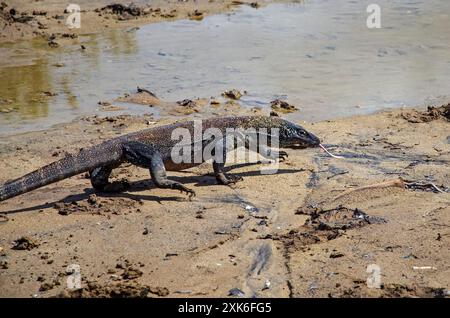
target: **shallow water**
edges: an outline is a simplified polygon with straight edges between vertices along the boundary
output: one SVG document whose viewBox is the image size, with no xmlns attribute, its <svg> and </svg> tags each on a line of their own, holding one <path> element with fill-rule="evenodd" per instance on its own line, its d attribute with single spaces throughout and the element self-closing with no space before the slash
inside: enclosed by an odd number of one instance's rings
<svg viewBox="0 0 450 318">
<path fill-rule="evenodd" d="M 450 98 L 450 1 L 441 0 L 413 1 L 376 1 L 381 7 L 382 29 L 370 29 L 366 28 L 366 1 L 345 1 L 317 0 L 294 4 L 275 4 L 259 9 L 244 6 L 231 13 L 212 16 L 200 21 L 184 20 L 146 25 L 137 30 L 118 30 L 80 37 L 73 45 L 50 49 L 45 42 L 38 40 L 0 46 L 0 110 L 13 109 L 8 113 L 0 113 L 0 134 L 43 129 L 57 123 L 67 122 L 83 114 L 103 113 L 96 103 L 101 100 L 112 100 L 126 92 L 133 92 L 138 86 L 147 88 L 164 100 L 174 101 L 188 98 L 217 96 L 225 90 L 235 88 L 248 91 L 241 104 L 248 107 L 258 106 L 265 107 L 273 98 L 282 98 L 299 107 L 301 111 L 290 114 L 289 118 L 313 121 L 372 112 L 391 107 L 414 106 L 443 102 Z M 140 105 L 126 105 L 126 113 L 136 114 L 154 112 L 158 110 Z M 55 92 L 57 96 L 45 96 L 44 91 Z M 87 50 L 80 50 L 80 43 L 86 46 Z M 54 66 L 63 62 L 63 67 Z"/>
</svg>

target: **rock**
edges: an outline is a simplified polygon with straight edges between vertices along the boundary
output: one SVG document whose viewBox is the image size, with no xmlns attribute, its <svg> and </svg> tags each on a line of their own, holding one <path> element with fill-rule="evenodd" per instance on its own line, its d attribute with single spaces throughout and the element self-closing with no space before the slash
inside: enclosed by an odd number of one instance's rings
<svg viewBox="0 0 450 318">
<path fill-rule="evenodd" d="M 95 194 L 91 194 L 93 195 L 90 195 L 87 201 L 89 204 L 94 205 L 97 203 L 98 203 L 98 198 Z"/>
<path fill-rule="evenodd" d="M 52 48 L 56 48 L 59 47 L 59 44 L 53 40 L 52 40 L 48 42 L 48 46 Z"/>
<path fill-rule="evenodd" d="M 142 276 L 143 274 L 143 272 L 138 269 L 135 268 L 131 266 L 124 270 L 124 272 L 121 276 L 122 278 L 126 280 L 130 280 L 138 278 Z"/>
<path fill-rule="evenodd" d="M 0 262 L 0 269 L 7 269 L 9 268 L 8 263 L 8 262 L 3 260 L 1 261 Z"/>
<path fill-rule="evenodd" d="M 226 91 L 222 93 L 222 97 L 223 96 L 230 99 L 237 100 L 241 98 L 243 94 L 238 90 L 234 89 L 231 90 L 227 91 Z"/>
<path fill-rule="evenodd" d="M 28 237 L 22 237 L 18 239 L 14 241 L 13 240 L 13 245 L 12 249 L 15 250 L 30 250 L 38 247 L 39 245 L 37 242 L 32 239 Z"/>
<path fill-rule="evenodd" d="M 196 106 L 196 103 L 193 101 L 189 99 L 185 99 L 181 101 L 177 101 L 177 104 L 181 106 L 188 107 L 192 108 Z"/>
<path fill-rule="evenodd" d="M 151 293 L 161 297 L 165 297 L 165 296 L 169 295 L 169 290 L 167 288 L 163 287 L 149 287 L 150 294 Z"/>
<path fill-rule="evenodd" d="M 294 106 L 284 101 L 277 99 L 270 102 L 270 105 L 273 110 L 278 110 L 284 112 L 291 112 L 296 110 L 298 109 Z"/>
<path fill-rule="evenodd" d="M 199 11 L 197 10 L 198 9 L 194 10 L 194 12 L 188 14 L 188 15 L 191 20 L 195 20 L 199 21 L 203 19 L 204 18 L 203 13 Z"/>
<path fill-rule="evenodd" d="M 265 283 L 262 289 L 262 290 L 266 290 L 270 288 L 271 284 L 269 280 L 267 280 L 266 278 Z"/>
<path fill-rule="evenodd" d="M 332 258 L 339 258 L 345 256 L 343 253 L 337 252 L 332 252 L 329 257 Z"/>
<path fill-rule="evenodd" d="M 47 14 L 47 12 L 46 11 L 38 10 L 33 10 L 32 13 L 32 15 L 37 16 L 37 15 L 42 16 L 46 16 Z"/>
<path fill-rule="evenodd" d="M 51 97 L 56 96 L 59 94 L 57 93 L 52 92 L 50 91 L 43 91 L 42 93 L 43 95 Z"/>
<path fill-rule="evenodd" d="M 245 293 L 241 290 L 237 288 L 233 288 L 229 290 L 228 295 L 228 296 L 243 297 L 245 296 Z"/>
</svg>

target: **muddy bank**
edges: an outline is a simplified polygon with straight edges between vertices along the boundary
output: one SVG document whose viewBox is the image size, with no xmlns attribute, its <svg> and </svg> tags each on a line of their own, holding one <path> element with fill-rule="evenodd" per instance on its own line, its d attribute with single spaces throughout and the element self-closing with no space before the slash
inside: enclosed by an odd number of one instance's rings
<svg viewBox="0 0 450 318">
<path fill-rule="evenodd" d="M 184 172 L 170 173 L 171 177 L 196 190 L 197 196 L 191 201 L 177 191 L 157 189 L 153 186 L 146 170 L 125 165 L 116 170 L 113 176 L 115 180 L 128 180 L 131 190 L 117 195 L 94 193 L 85 175 L 80 175 L 0 203 L 0 250 L 0 296 L 71 297 L 253 297 L 448 297 L 449 281 L 450 202 L 449 165 L 450 161 L 449 124 L 445 107 L 428 110 L 402 110 L 316 123 L 304 123 L 305 127 L 319 136 L 330 150 L 345 159 L 331 158 L 318 149 L 291 150 L 276 175 L 261 175 L 258 164 L 232 167 L 232 172 L 243 177 L 243 181 L 232 187 L 216 185 L 210 164 L 206 164 Z M 87 117 L 49 130 L 6 137 L 0 142 L 0 183 L 19 176 L 70 153 L 120 134 L 169 123 L 176 119 L 156 119 L 151 114 L 138 117 L 129 116 Z M 80 268 L 82 289 L 75 292 L 67 290 L 68 279 L 72 279 L 74 264 Z M 368 288 L 367 281 L 374 266 L 380 270 L 380 288 Z M 197 106 L 199 117 L 213 105 Z M 173 107 L 194 107 L 186 102 Z"/>
<path fill-rule="evenodd" d="M 50 46 L 60 45 L 53 38 L 77 37 L 77 35 L 95 33 L 111 29 L 137 26 L 150 23 L 180 19 L 202 20 L 206 16 L 231 10 L 240 5 L 248 5 L 255 8 L 274 1 L 270 0 L 248 1 L 218 0 L 212 2 L 207 0 L 170 1 L 156 0 L 149 4 L 144 1 L 128 1 L 124 0 L 112 1 L 105 0 L 93 2 L 84 0 L 76 1 L 80 8 L 81 28 L 67 28 L 66 22 L 70 14 L 67 10 L 68 3 L 55 0 L 48 0 L 25 3 L 19 0 L 2 1 L 0 7 L 0 42 L 9 42 L 24 39 L 30 39 L 36 37 L 52 37 L 49 41 Z"/>
</svg>

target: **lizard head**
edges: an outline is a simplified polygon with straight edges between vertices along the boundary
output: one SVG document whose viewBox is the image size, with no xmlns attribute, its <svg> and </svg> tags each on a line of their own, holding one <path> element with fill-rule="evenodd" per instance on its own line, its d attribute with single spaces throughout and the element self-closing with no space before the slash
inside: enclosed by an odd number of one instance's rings
<svg viewBox="0 0 450 318">
<path fill-rule="evenodd" d="M 318 147 L 320 143 L 320 139 L 313 134 L 309 132 L 299 125 L 296 124 L 283 119 L 279 119 L 283 122 L 279 126 L 279 142 L 280 148 L 286 148 L 299 149 L 311 147 Z"/>
</svg>

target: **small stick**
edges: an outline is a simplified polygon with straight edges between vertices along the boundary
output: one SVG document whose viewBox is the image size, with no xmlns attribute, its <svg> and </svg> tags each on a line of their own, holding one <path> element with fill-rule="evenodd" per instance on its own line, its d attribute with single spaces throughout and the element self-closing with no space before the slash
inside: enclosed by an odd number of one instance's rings
<svg viewBox="0 0 450 318">
<path fill-rule="evenodd" d="M 334 158 L 339 159 L 344 159 L 346 158 L 342 156 L 338 156 L 331 153 L 321 144 L 319 144 L 319 148 L 320 147 L 329 155 Z"/>
<path fill-rule="evenodd" d="M 412 266 L 413 270 L 436 270 L 437 268 L 433 266 L 413 266 L 413 268 Z"/>
<path fill-rule="evenodd" d="M 393 179 L 395 180 L 391 180 L 379 183 L 363 186 L 348 190 L 341 194 L 335 197 L 333 200 L 334 201 L 338 199 L 348 195 L 354 192 L 359 191 L 370 189 L 383 188 L 394 187 L 405 188 L 405 184 L 403 180 L 399 179 Z"/>
</svg>

